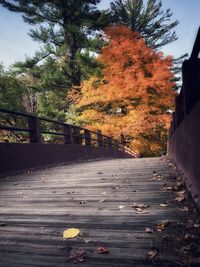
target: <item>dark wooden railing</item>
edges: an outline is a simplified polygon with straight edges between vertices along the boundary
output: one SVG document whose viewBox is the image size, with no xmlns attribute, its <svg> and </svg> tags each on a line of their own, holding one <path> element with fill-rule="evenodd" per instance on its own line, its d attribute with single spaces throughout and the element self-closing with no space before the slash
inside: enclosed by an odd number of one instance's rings
<svg viewBox="0 0 200 267">
<path fill-rule="evenodd" d="M 175 107 L 175 112 L 174 112 L 172 121 L 171 126 L 170 134 L 172 134 L 187 116 L 193 108 L 200 100 L 200 60 L 199 56 L 200 50 L 200 28 L 199 28 L 193 48 L 191 55 L 189 59 L 184 61 L 182 67 L 182 76 L 183 82 L 182 87 L 180 93 L 176 98 Z"/>
<path fill-rule="evenodd" d="M 200 209 L 200 140 L 199 142 L 200 134 L 200 60 L 199 56 L 200 50 L 200 29 L 199 29 L 193 48 L 191 55 L 189 59 L 183 62 L 182 70 L 183 82 L 180 94 L 176 97 L 176 106 L 175 113 L 173 113 L 173 119 L 171 125 L 171 129 L 169 134 L 168 147 L 168 154 L 174 162 L 179 170 L 181 171 L 181 175 L 184 183 L 186 184 L 188 189 L 191 193 L 193 199 Z"/>
<path fill-rule="evenodd" d="M 123 151 L 135 157 L 139 157 L 139 155 L 110 137 L 104 135 L 100 132 L 91 131 L 87 129 L 54 120 L 41 117 L 32 114 L 13 111 L 0 108 L 0 115 L 7 116 L 5 117 L 11 116 L 15 118 L 24 118 L 25 122 L 23 123 L 23 127 L 18 125 L 17 122 L 13 125 L 6 125 L 6 123 L 0 124 L 0 131 L 7 131 L 13 133 L 15 132 L 28 133 L 28 141 L 31 143 L 43 143 L 44 141 L 43 135 L 51 135 L 63 138 L 62 139 L 62 144 L 76 144 L 90 146 L 104 147 L 106 149 L 114 149 L 118 150 Z M 55 125 L 52 127 L 48 127 L 44 128 L 43 123 L 49 123 Z M 0 119 L 0 123 L 6 120 Z"/>
</svg>

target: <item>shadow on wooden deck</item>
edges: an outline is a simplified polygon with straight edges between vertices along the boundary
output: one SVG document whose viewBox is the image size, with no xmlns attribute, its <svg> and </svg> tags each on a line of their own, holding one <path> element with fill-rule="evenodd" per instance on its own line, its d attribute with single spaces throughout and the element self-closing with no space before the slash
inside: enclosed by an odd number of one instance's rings
<svg viewBox="0 0 200 267">
<path fill-rule="evenodd" d="M 199 236 L 200 230 L 199 216 L 178 177 L 175 169 L 166 157 L 160 158 L 124 159 L 105 160 L 65 165 L 19 175 L 2 178 L 0 182 L 0 267 L 45 266 L 74 266 L 75 259 L 69 260 L 69 255 L 80 250 L 85 261 L 75 265 L 85 267 L 98 267 L 103 266 L 118 267 L 177 266 L 199 266 L 198 260 L 200 256 L 200 245 Z M 76 227 L 80 229 L 80 234 L 78 238 L 63 240 L 63 231 L 71 227 Z M 106 254 L 98 254 L 98 247 L 105 247 L 110 251 Z M 147 204 L 147 208 L 140 208 L 140 203 Z"/>
</svg>

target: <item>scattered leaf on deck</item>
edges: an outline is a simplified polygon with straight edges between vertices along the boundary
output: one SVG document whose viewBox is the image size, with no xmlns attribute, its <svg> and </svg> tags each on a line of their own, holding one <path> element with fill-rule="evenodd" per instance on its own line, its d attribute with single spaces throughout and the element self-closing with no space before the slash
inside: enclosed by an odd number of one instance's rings
<svg viewBox="0 0 200 267">
<path fill-rule="evenodd" d="M 143 212 L 143 209 L 141 208 L 137 208 L 136 206 L 135 210 L 139 213 Z"/>
<path fill-rule="evenodd" d="M 80 201 L 79 203 L 80 205 L 85 204 L 86 204 L 86 201 Z"/>
<path fill-rule="evenodd" d="M 92 241 L 89 239 L 85 239 L 84 242 L 86 243 L 90 243 Z"/>
<path fill-rule="evenodd" d="M 74 263 L 80 263 L 85 261 L 85 251 L 83 249 L 75 248 L 76 249 L 71 249 L 68 256 L 68 260 L 72 261 Z"/>
<path fill-rule="evenodd" d="M 158 253 L 158 251 L 156 250 L 152 250 L 150 251 L 149 251 L 147 255 L 149 256 L 149 258 L 153 259 Z"/>
<path fill-rule="evenodd" d="M 179 208 L 179 210 L 186 212 L 190 211 L 189 210 L 189 208 L 185 206 L 183 208 Z"/>
<path fill-rule="evenodd" d="M 181 202 L 185 200 L 187 196 L 185 191 L 180 191 L 176 193 L 176 196 L 175 201 Z"/>
<path fill-rule="evenodd" d="M 160 232 L 166 229 L 166 228 L 169 223 L 167 220 L 166 222 L 160 223 L 156 225 L 156 229 L 159 233 Z"/>
<path fill-rule="evenodd" d="M 160 206 L 163 207 L 168 207 L 170 205 L 163 203 L 161 203 Z"/>
<path fill-rule="evenodd" d="M 146 227 L 145 230 L 145 232 L 149 233 L 153 233 L 154 232 L 152 228 L 150 228 Z"/>
<path fill-rule="evenodd" d="M 150 206 L 147 204 L 138 202 L 134 202 L 132 207 L 137 208 L 141 208 L 142 209 L 147 208 Z"/>
<path fill-rule="evenodd" d="M 103 254 L 108 254 L 109 252 L 108 248 L 104 247 L 100 247 L 97 249 L 98 253 Z"/>
<path fill-rule="evenodd" d="M 63 232 L 63 237 L 64 239 L 68 239 L 77 237 L 80 233 L 80 230 L 77 228 L 70 228 L 66 230 Z"/>
<path fill-rule="evenodd" d="M 100 203 L 102 203 L 106 201 L 106 199 L 103 199 L 99 200 Z"/>
</svg>

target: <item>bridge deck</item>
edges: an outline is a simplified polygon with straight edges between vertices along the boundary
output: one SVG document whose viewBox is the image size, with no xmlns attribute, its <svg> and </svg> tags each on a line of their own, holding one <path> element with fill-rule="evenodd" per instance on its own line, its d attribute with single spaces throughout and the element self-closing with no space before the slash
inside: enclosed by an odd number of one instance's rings
<svg viewBox="0 0 200 267">
<path fill-rule="evenodd" d="M 197 246 L 199 235 L 198 215 L 193 207 L 190 199 L 179 201 L 184 192 L 179 193 L 179 198 L 174 202 L 177 193 L 171 190 L 183 190 L 174 175 L 175 169 L 168 164 L 167 158 L 106 160 L 66 165 L 32 172 L 24 175 L 19 175 L 2 178 L 0 184 L 0 267 L 45 266 L 74 266 L 74 261 L 81 259 L 77 255 L 78 250 L 85 257 L 85 261 L 76 265 L 84 267 L 116 266 L 120 267 L 137 266 L 164 266 L 179 266 L 180 262 L 191 257 L 198 257 Z M 62 232 L 69 227 L 76 227 L 80 229 L 80 237 L 63 241 Z M 137 211 L 133 206 L 135 202 L 142 202 L 150 207 Z M 98 253 L 98 247 L 105 247 L 110 251 L 106 254 Z M 152 228 L 154 233 L 146 233 L 145 227 Z M 68 256 L 74 253 L 76 257 L 70 260 Z M 171 184 L 178 186 L 178 189 L 170 188 Z M 190 209 L 187 212 L 186 206 Z M 163 225 L 157 226 L 160 222 Z"/>
</svg>

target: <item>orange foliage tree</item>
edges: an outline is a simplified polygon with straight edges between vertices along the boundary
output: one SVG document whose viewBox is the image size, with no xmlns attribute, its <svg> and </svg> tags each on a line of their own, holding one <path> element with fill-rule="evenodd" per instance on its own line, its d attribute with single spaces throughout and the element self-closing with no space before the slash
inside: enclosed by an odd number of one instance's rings
<svg viewBox="0 0 200 267">
<path fill-rule="evenodd" d="M 172 57 L 164 57 L 162 53 L 155 51 L 147 46 L 138 33 L 132 32 L 128 27 L 120 25 L 106 28 L 105 32 L 108 43 L 102 50 L 101 54 L 98 59 L 103 66 L 102 74 L 100 77 L 94 76 L 87 80 L 83 81 L 78 96 L 77 92 L 71 95 L 72 99 L 75 99 L 75 105 L 79 115 L 76 119 L 78 123 L 93 130 L 100 130 L 105 134 L 113 137 L 125 143 L 125 145 L 146 156 L 163 154 L 166 150 L 167 131 L 169 127 L 170 117 L 166 111 L 173 109 L 175 94 L 173 90 L 174 84 L 172 81 L 173 75 L 170 70 L 172 63 Z"/>
</svg>

